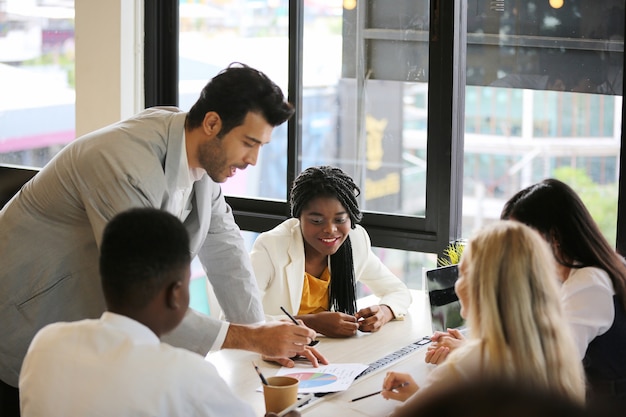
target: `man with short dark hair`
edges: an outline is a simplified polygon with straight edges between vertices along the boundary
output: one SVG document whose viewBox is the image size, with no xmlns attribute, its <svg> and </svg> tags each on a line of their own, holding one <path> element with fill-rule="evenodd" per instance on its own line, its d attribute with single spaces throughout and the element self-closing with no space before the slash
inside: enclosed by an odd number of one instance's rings
<svg viewBox="0 0 626 417">
<path fill-rule="evenodd" d="M 102 233 L 107 222 L 117 214 L 134 207 L 151 207 L 166 210 L 181 220 L 189 234 L 191 256 L 199 255 L 228 323 L 213 319 L 190 309 L 180 325 L 165 338 L 167 342 L 205 355 L 210 350 L 233 348 L 251 350 L 278 360 L 283 365 L 294 366 L 289 358 L 301 353 L 315 364 L 326 360 L 316 351 L 305 346 L 316 336 L 312 329 L 283 322 L 265 323 L 257 287 L 243 239 L 219 185 L 238 170 L 256 164 L 260 148 L 270 142 L 273 129 L 293 115 L 293 107 L 285 99 L 280 89 L 262 72 L 241 64 L 231 64 L 205 86 L 198 100 L 187 114 L 176 108 L 150 108 L 131 118 L 90 133 L 69 144 L 29 182 L 20 191 L 0 212 L 0 320 L 3 324 L 3 335 L 0 339 L 0 415 L 9 416 L 7 403 L 16 404 L 19 397 L 16 388 L 22 360 L 35 333 L 49 323 L 100 317 L 105 308 L 97 267 Z"/>
<path fill-rule="evenodd" d="M 97 415 L 122 417 L 141 416 L 256 416 L 251 407 L 237 398 L 219 376 L 215 367 L 198 354 L 160 342 L 160 336 L 172 330 L 183 320 L 189 304 L 190 257 L 187 231 L 176 217 L 159 209 L 137 208 L 119 214 L 106 226 L 101 243 L 100 270 L 102 286 L 107 309 L 99 319 L 87 319 L 75 322 L 50 324 L 37 333 L 26 355 L 20 375 L 21 414 L 26 417 L 56 417 Z"/>
</svg>

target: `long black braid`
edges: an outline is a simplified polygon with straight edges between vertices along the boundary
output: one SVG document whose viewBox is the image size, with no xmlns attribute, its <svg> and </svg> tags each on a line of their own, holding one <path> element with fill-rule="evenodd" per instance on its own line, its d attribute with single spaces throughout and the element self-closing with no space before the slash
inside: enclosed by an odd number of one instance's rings
<svg viewBox="0 0 626 417">
<path fill-rule="evenodd" d="M 292 217 L 299 218 L 303 210 L 311 200 L 320 197 L 329 197 L 336 198 L 348 212 L 351 222 L 351 229 L 355 228 L 362 218 L 356 197 L 360 194 L 360 190 L 356 185 L 351 177 L 346 174 L 339 168 L 326 166 L 311 167 L 302 172 L 293 182 L 290 199 Z M 337 311 L 352 315 L 356 313 L 356 292 L 354 266 L 350 237 L 348 236 L 337 252 L 330 256 L 330 262 L 331 278 L 329 296 L 329 307 L 331 311 Z"/>
</svg>

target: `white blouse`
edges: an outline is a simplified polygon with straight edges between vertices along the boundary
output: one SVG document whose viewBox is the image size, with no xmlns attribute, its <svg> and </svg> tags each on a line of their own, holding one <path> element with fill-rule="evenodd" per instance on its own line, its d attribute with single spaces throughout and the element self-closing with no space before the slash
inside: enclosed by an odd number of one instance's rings
<svg viewBox="0 0 626 417">
<path fill-rule="evenodd" d="M 568 277 L 561 286 L 561 295 L 565 316 L 570 326 L 581 361 L 584 357 L 588 346 L 592 340 L 608 331 L 613 324 L 615 313 L 613 298 L 615 292 L 609 276 L 604 270 L 594 267 L 586 267 L 578 269 L 572 269 Z"/>
</svg>

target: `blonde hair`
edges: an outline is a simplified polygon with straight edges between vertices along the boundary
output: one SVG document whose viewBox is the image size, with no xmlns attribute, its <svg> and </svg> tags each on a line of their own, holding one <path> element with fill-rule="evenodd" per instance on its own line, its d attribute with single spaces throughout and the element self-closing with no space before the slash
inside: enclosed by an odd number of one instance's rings
<svg viewBox="0 0 626 417">
<path fill-rule="evenodd" d="M 468 307 L 467 316 L 471 337 L 480 339 L 482 343 L 484 366 L 482 370 L 486 377 L 508 379 L 529 387 L 550 389 L 582 403 L 585 396 L 584 372 L 561 307 L 557 284 L 557 275 L 549 247 L 539 234 L 524 224 L 512 221 L 500 221 L 479 231 L 469 242 L 462 260 L 462 270 L 465 281 Z"/>
</svg>

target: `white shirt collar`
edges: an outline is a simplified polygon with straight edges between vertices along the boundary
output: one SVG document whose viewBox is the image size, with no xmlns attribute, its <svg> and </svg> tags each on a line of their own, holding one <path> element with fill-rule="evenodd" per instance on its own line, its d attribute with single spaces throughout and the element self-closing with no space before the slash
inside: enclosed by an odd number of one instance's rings
<svg viewBox="0 0 626 417">
<path fill-rule="evenodd" d="M 102 314 L 101 319 L 100 319 L 104 326 L 112 327 L 128 335 L 137 344 L 152 344 L 156 345 L 160 344 L 160 340 L 154 332 L 143 324 L 129 317 L 107 311 Z"/>
<path fill-rule="evenodd" d="M 164 205 L 164 209 L 178 217 L 181 221 L 185 221 L 186 217 L 192 209 L 191 204 L 191 200 L 194 182 L 200 180 L 206 172 L 203 169 L 197 168 L 190 169 L 186 149 L 186 136 L 183 131 L 183 150 L 180 155 L 175 178 L 173 178 L 173 189 L 169 190 L 169 196 Z"/>
<path fill-rule="evenodd" d="M 186 135 L 183 131 L 183 149 L 185 150 L 182 154 L 179 168 L 179 172 L 189 172 L 189 177 L 185 183 L 186 184 L 181 184 L 182 180 L 179 180 L 178 184 L 178 188 L 182 188 L 191 187 L 193 182 L 200 180 L 206 173 L 205 169 L 199 168 L 190 168 L 188 162 L 188 156 L 186 150 Z"/>
<path fill-rule="evenodd" d="M 186 149 L 186 135 L 183 131 L 183 148 L 184 152 L 181 152 L 179 163 L 178 175 L 176 179 L 176 189 L 181 190 L 190 189 L 193 184 L 192 178 L 192 174 L 189 167 L 187 154 Z"/>
</svg>

